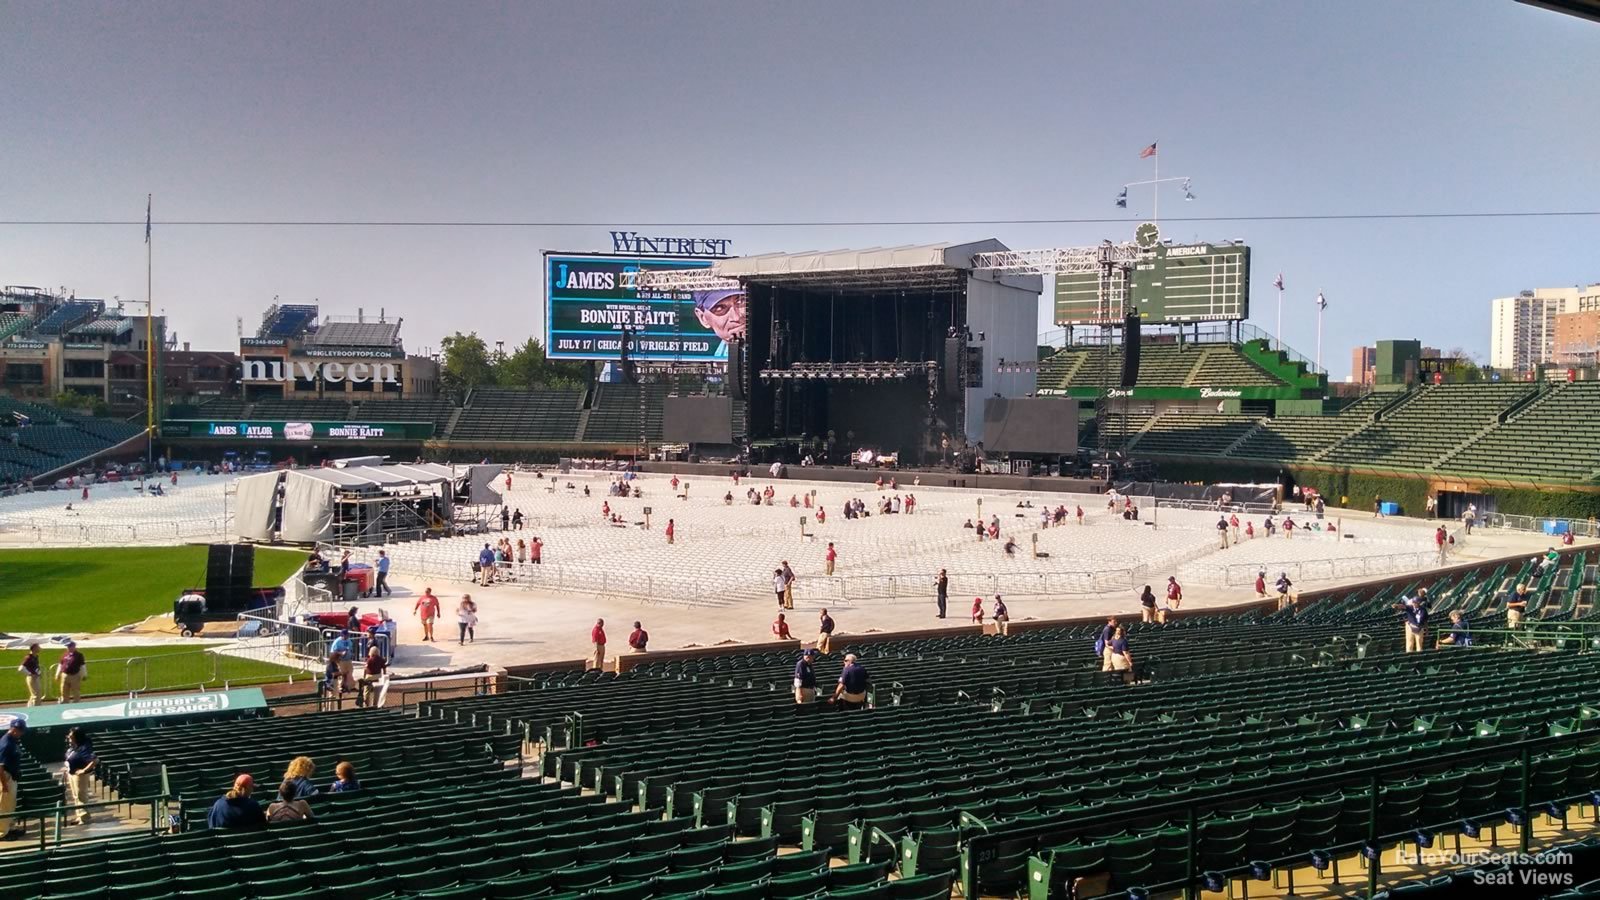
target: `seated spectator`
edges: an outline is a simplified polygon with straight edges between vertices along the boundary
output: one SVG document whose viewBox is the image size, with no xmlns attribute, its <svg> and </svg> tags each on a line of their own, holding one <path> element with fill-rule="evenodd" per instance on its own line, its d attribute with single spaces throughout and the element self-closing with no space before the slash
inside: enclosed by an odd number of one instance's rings
<svg viewBox="0 0 1600 900">
<path fill-rule="evenodd" d="M 1437 641 L 1437 647 L 1469 647 L 1473 644 L 1470 628 L 1461 611 L 1451 611 L 1449 618 L 1451 625 L 1449 632 Z"/>
<path fill-rule="evenodd" d="M 286 781 L 280 786 L 279 799 L 270 804 L 266 811 L 266 821 L 270 824 L 281 824 L 308 821 L 313 817 L 309 803 L 302 799 L 296 799 L 297 788 L 294 783 Z"/>
<path fill-rule="evenodd" d="M 341 793 L 357 791 L 361 789 L 353 764 L 348 761 L 340 761 L 336 766 L 336 780 L 328 787 L 328 793 Z"/>
<path fill-rule="evenodd" d="M 215 802 L 208 812 L 207 823 L 209 828 L 216 829 L 248 828 L 264 825 L 267 820 L 262 809 L 252 796 L 254 784 L 252 775 L 242 774 L 236 777 L 233 787 Z"/>
<path fill-rule="evenodd" d="M 294 794 L 286 799 L 303 800 L 315 796 L 319 793 L 311 779 L 315 772 L 315 764 L 310 757 L 300 756 L 292 759 L 285 772 L 283 781 L 285 785 L 294 787 Z"/>
</svg>

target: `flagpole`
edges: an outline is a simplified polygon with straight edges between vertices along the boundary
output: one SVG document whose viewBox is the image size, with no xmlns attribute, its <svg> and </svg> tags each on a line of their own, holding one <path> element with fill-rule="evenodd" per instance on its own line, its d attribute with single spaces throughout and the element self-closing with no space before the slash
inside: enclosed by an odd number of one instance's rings
<svg viewBox="0 0 1600 900">
<path fill-rule="evenodd" d="M 1152 223 L 1159 225 L 1159 185 L 1160 181 L 1159 174 L 1159 152 L 1152 153 L 1152 158 L 1154 166 L 1154 182 L 1152 186 L 1153 194 L 1153 206 Z"/>
<path fill-rule="evenodd" d="M 1322 349 L 1323 313 L 1325 305 L 1323 302 L 1323 295 L 1319 291 L 1318 298 L 1317 333 L 1316 344 L 1316 367 L 1320 372 L 1322 369 L 1321 355 Z"/>
<path fill-rule="evenodd" d="M 147 313 L 146 318 L 147 344 L 147 390 L 146 394 L 147 412 L 147 472 L 153 459 L 153 445 L 155 430 L 154 360 L 153 315 L 152 237 L 150 223 L 152 195 L 147 194 L 147 228 L 146 232 L 147 262 Z"/>
<path fill-rule="evenodd" d="M 1278 291 L 1277 316 L 1277 324 L 1275 334 L 1278 350 L 1282 352 L 1284 345 L 1281 337 L 1282 331 L 1282 315 L 1284 295 L 1284 291 L 1283 287 L 1279 286 Z M 1280 285 L 1281 285 L 1281 275 L 1280 277 Z"/>
</svg>

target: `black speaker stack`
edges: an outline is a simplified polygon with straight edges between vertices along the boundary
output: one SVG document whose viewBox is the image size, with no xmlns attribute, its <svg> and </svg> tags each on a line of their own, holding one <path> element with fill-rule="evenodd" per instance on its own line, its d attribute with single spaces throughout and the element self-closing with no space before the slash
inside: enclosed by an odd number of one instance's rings
<svg viewBox="0 0 1600 900">
<path fill-rule="evenodd" d="M 726 375 L 729 396 L 736 401 L 745 400 L 744 379 L 745 371 L 744 344 L 743 340 L 729 340 L 727 344 L 728 352 L 728 359 Z"/>
<path fill-rule="evenodd" d="M 214 544 L 209 546 L 205 588 L 208 613 L 247 611 L 254 577 L 254 558 L 255 546 L 250 544 Z"/>
<path fill-rule="evenodd" d="M 1129 314 L 1124 321 L 1124 335 L 1122 365 L 1120 387 L 1129 388 L 1136 386 L 1139 369 L 1139 355 L 1141 339 L 1141 320 L 1137 314 Z"/>
<path fill-rule="evenodd" d="M 966 376 L 964 369 L 963 351 L 966 338 L 959 336 L 945 338 L 942 371 L 942 385 L 945 395 L 951 397 L 959 396 L 964 389 Z"/>
</svg>

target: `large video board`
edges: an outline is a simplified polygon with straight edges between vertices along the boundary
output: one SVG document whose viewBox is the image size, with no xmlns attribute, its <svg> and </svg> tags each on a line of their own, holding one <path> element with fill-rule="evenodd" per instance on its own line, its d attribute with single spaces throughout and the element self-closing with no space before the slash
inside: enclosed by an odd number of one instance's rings
<svg viewBox="0 0 1600 900">
<path fill-rule="evenodd" d="M 619 360 L 625 336 L 628 342 L 628 357 L 634 361 L 675 362 L 718 362 L 727 360 L 729 339 L 743 339 L 745 328 L 745 294 L 737 290 L 659 292 L 635 290 L 628 274 L 639 271 L 708 268 L 714 259 L 613 255 L 593 255 L 549 252 L 545 253 L 546 345 L 549 358 L 576 360 Z"/>
</svg>

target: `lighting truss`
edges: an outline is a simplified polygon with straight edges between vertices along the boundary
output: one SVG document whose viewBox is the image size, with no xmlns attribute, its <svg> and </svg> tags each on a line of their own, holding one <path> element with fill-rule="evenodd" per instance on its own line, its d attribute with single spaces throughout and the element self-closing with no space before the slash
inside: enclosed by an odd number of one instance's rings
<svg viewBox="0 0 1600 900">
<path fill-rule="evenodd" d="M 683 269 L 679 270 L 647 270 L 622 273 L 623 287 L 641 291 L 670 292 L 725 290 L 738 290 L 743 288 L 738 279 L 717 276 L 705 269 Z"/>
<path fill-rule="evenodd" d="M 869 362 L 839 363 L 795 363 L 785 368 L 760 370 L 758 377 L 764 381 L 797 381 L 801 380 L 864 381 L 873 382 L 893 380 L 904 381 L 918 372 L 935 371 L 940 367 L 937 361 L 922 361 Z"/>
<path fill-rule="evenodd" d="M 1092 247 L 1053 248 L 986 252 L 974 254 L 972 268 L 1026 274 L 1089 274 L 1097 272 L 1106 264 L 1122 267 L 1132 266 L 1139 259 L 1140 249 L 1135 243 L 1112 243 L 1108 242 Z"/>
</svg>

